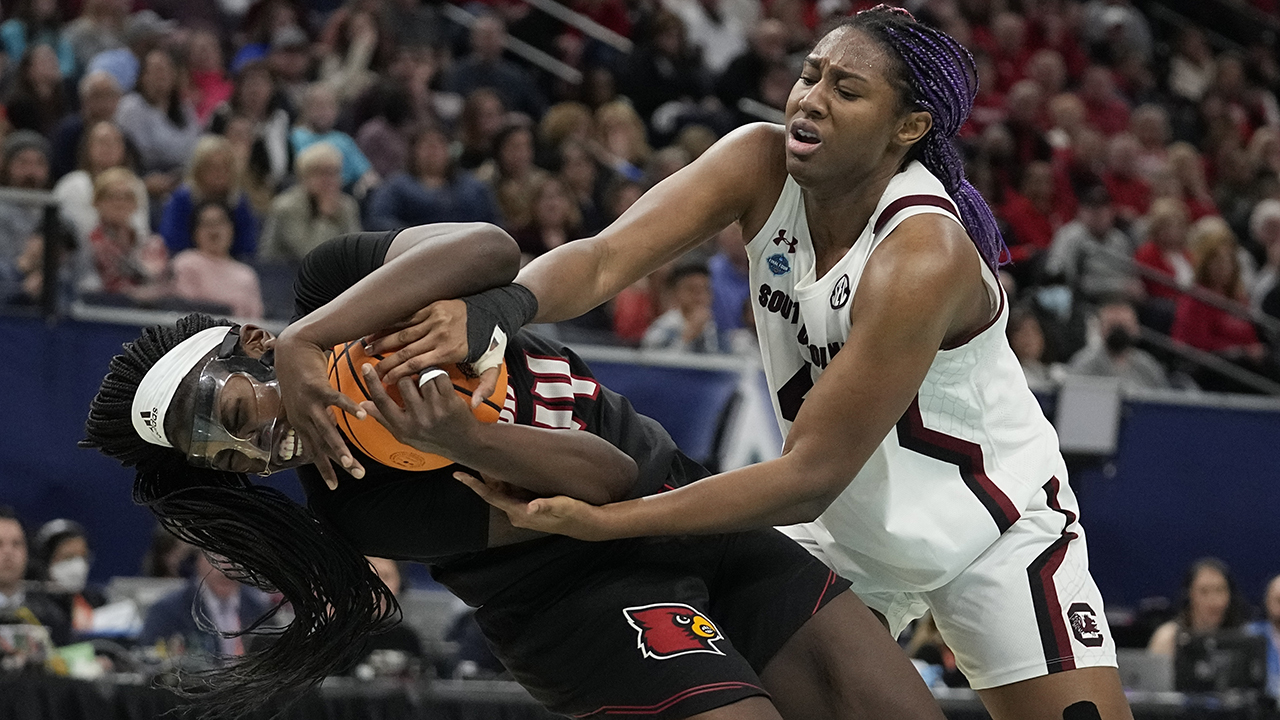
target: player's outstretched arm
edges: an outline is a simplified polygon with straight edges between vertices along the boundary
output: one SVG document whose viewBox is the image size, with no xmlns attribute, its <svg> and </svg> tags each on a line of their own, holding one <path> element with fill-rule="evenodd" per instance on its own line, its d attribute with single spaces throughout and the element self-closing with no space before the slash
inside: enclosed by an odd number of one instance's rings
<svg viewBox="0 0 1280 720">
<path fill-rule="evenodd" d="M 482 423 L 477 420 L 446 376 L 438 377 L 420 386 L 413 378 L 404 378 L 397 384 L 404 402 L 403 408 L 389 397 L 372 366 L 367 363 L 362 369 L 371 399 L 361 405 L 400 441 L 423 451 L 441 455 L 490 477 L 496 477 L 538 495 L 565 495 L 598 505 L 624 498 L 637 477 L 637 466 L 633 459 L 599 436 L 587 432 L 545 429 L 506 423 Z"/>
<path fill-rule="evenodd" d="M 388 250 L 383 265 L 354 283 L 328 302 L 285 329 L 275 343 L 275 361 L 285 412 L 304 445 L 319 450 L 317 467 L 330 487 L 336 486 L 336 476 L 328 462 L 334 460 L 360 478 L 363 474 L 333 423 L 328 407 L 341 403 L 341 396 L 327 382 L 325 352 L 336 344 L 358 338 L 395 323 L 438 300 L 472 293 L 511 281 L 519 265 L 518 245 L 498 227 L 481 223 L 462 224 L 452 223 L 407 228 L 398 234 Z"/>
<path fill-rule="evenodd" d="M 812 521 L 841 493 L 908 408 L 945 338 L 960 336 L 959 327 L 971 325 L 977 295 L 986 309 L 979 257 L 959 226 L 931 215 L 909 219 L 871 256 L 852 303 L 853 324 L 848 341 L 805 397 L 780 458 L 711 477 L 662 494 L 596 508 L 561 496 L 524 502 L 508 498 L 474 480 L 463 480 L 493 505 L 506 512 L 515 526 L 592 540 L 639 536 L 719 533 Z"/>
</svg>

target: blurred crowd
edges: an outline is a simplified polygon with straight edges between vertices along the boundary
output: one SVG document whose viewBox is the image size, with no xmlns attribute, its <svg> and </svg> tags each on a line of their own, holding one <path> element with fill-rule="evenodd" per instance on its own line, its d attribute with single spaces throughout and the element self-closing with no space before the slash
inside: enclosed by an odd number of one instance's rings
<svg viewBox="0 0 1280 720">
<path fill-rule="evenodd" d="M 4 6 L 0 188 L 52 190 L 58 208 L 50 213 L 13 195 L 0 196 L 0 300 L 12 306 L 40 302 L 48 256 L 60 260 L 55 297 L 101 304 L 229 313 L 239 317 L 289 319 L 291 275 L 306 252 L 336 234 L 446 221 L 486 221 L 506 228 L 529 258 L 600 231 L 657 183 L 695 159 L 722 135 L 749 121 L 780 121 L 801 60 L 815 38 L 868 0 L 565 0 L 568 7 L 606 30 L 590 35 L 518 0 L 480 0 L 452 5 L 416 0 L 212 0 L 24 0 Z M 1110 375 L 1142 387 L 1248 388 L 1139 345 L 1144 327 L 1266 378 L 1278 377 L 1272 318 L 1280 316 L 1280 82 L 1275 33 L 1231 39 L 1167 21 L 1157 27 L 1131 0 L 910 0 L 899 3 L 962 40 L 975 56 L 981 87 L 961 139 L 970 177 L 995 210 L 1010 249 L 1003 277 L 1012 311 L 1009 333 L 1032 382 L 1052 383 L 1071 373 Z M 732 227 L 569 327 L 584 339 L 694 352 L 752 352 L 754 341 L 741 231 Z M 539 65 L 509 51 L 513 41 L 542 54 Z M 1251 0 L 1275 18 L 1275 0 Z"/>
</svg>

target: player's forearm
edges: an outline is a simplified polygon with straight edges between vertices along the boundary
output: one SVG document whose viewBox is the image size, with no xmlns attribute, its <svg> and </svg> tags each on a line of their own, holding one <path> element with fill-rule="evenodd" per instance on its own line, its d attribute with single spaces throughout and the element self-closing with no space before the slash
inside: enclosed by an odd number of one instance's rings
<svg viewBox="0 0 1280 720">
<path fill-rule="evenodd" d="M 816 519 L 838 495 L 843 483 L 834 481 L 824 482 L 807 473 L 800 461 L 784 457 L 707 478 L 675 490 L 600 508 L 611 537 L 634 537 L 654 535 L 685 535 L 726 533 L 807 522 Z"/>
<path fill-rule="evenodd" d="M 518 269 L 519 251 L 511 237 L 495 226 L 475 223 L 425 226 L 406 229 L 395 240 L 409 246 L 375 271 L 366 276 L 333 300 L 287 328 L 285 334 L 325 348 L 376 332 L 403 320 L 435 301 L 464 296 L 510 282 Z"/>
<path fill-rule="evenodd" d="M 533 321 L 539 323 L 556 322 L 577 317 L 613 297 L 621 288 L 613 289 L 604 277 L 606 270 L 602 261 L 604 250 L 599 240 L 593 238 L 565 244 L 537 258 L 520 271 L 516 281 L 530 290 L 538 300 L 538 312 Z"/>
<path fill-rule="evenodd" d="M 510 424 L 481 425 L 470 441 L 460 446 L 449 458 L 486 475 L 490 475 L 541 495 L 566 495 L 594 504 L 614 502 L 626 496 L 634 483 L 638 472 L 633 459 L 602 438 L 587 432 L 568 430 L 555 430 Z"/>
</svg>

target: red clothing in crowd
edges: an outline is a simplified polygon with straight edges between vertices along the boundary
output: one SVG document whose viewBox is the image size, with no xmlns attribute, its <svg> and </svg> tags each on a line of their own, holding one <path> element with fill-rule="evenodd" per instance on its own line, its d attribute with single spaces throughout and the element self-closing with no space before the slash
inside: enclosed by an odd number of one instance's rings
<svg viewBox="0 0 1280 720">
<path fill-rule="evenodd" d="M 1176 280 L 1178 274 L 1176 270 L 1166 257 L 1164 250 L 1153 241 L 1147 241 L 1135 251 L 1134 259 L 1138 264 L 1158 271 Z M 1152 297 L 1174 299 L 1179 297 L 1178 291 L 1171 287 L 1144 279 L 1143 283 L 1147 294 Z M 1188 266 L 1191 266 L 1191 256 L 1185 249 L 1182 254 Z"/>
<path fill-rule="evenodd" d="M 576 0 L 572 4 L 572 8 L 597 23 L 625 37 L 630 37 L 632 27 L 626 6 L 621 0 Z"/>
<path fill-rule="evenodd" d="M 643 284 L 636 284 L 622 290 L 614 299 L 613 310 L 614 332 L 623 340 L 639 343 L 650 325 L 658 315 L 656 296 Z"/>
<path fill-rule="evenodd" d="M 1189 219 L 1193 222 L 1202 218 L 1212 216 L 1216 216 L 1220 214 L 1215 202 L 1211 199 L 1201 199 L 1195 196 L 1187 195 L 1183 199 L 1188 211 Z"/>
<path fill-rule="evenodd" d="M 1172 338 L 1204 351 L 1215 352 L 1257 344 L 1259 340 L 1253 325 L 1246 320 L 1236 317 L 1225 311 L 1184 295 L 1178 301 L 1171 333 Z"/>
<path fill-rule="evenodd" d="M 1138 176 L 1121 176 L 1109 171 L 1102 173 L 1102 179 L 1114 205 L 1118 208 L 1125 208 L 1133 211 L 1138 215 L 1145 215 L 1149 209 L 1151 189 L 1148 183 Z"/>
<path fill-rule="evenodd" d="M 1130 113 L 1128 105 L 1121 99 L 1114 97 L 1104 101 L 1095 101 L 1085 100 L 1086 116 L 1088 124 L 1109 137 L 1128 129 Z"/>
<path fill-rule="evenodd" d="M 201 122 L 206 121 L 215 108 L 225 101 L 230 99 L 234 90 L 234 84 L 220 71 L 194 71 L 190 72 L 191 95 L 197 116 Z"/>
<path fill-rule="evenodd" d="M 1026 197 L 1012 190 L 1006 190 L 1006 199 L 999 209 L 999 215 L 1009 226 L 1014 244 L 1010 244 L 1010 258 L 1015 263 L 1025 261 L 1050 247 L 1055 232 L 1070 217 L 1061 214 L 1057 207 L 1048 214 L 1043 213 Z"/>
</svg>

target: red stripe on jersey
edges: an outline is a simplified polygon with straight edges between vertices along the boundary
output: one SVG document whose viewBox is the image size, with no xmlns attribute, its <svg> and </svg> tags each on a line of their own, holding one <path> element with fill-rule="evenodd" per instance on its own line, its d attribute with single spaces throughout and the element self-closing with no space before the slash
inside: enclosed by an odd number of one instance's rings
<svg viewBox="0 0 1280 720">
<path fill-rule="evenodd" d="M 952 201 L 945 197 L 925 194 L 904 196 L 890 203 L 878 217 L 875 222 L 873 229 L 873 234 L 878 234 L 896 214 L 909 207 L 918 206 L 927 206 L 936 207 L 948 211 L 957 218 L 961 217 Z"/>
<path fill-rule="evenodd" d="M 1006 532 L 1021 515 L 1013 504 L 985 472 L 982 448 L 977 444 L 925 427 L 921 415 L 918 394 L 897 424 L 898 443 L 904 448 L 950 464 L 956 465 L 965 483 L 988 511 L 1001 533 Z"/>
<path fill-rule="evenodd" d="M 766 692 L 760 687 L 748 683 L 727 681 L 688 688 L 658 703 L 646 706 L 635 706 L 619 705 L 605 706 L 591 712 L 573 716 L 579 718 L 591 717 L 598 715 L 652 715 L 657 714 L 684 700 L 710 692 L 747 689 L 755 690 L 767 696 Z"/>
<path fill-rule="evenodd" d="M 811 614 L 811 616 L 816 614 L 822 607 L 828 590 L 835 584 L 837 576 L 833 571 L 829 571 L 829 575 L 827 581 L 822 590 Z"/>
</svg>

